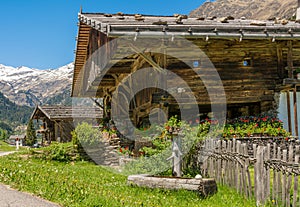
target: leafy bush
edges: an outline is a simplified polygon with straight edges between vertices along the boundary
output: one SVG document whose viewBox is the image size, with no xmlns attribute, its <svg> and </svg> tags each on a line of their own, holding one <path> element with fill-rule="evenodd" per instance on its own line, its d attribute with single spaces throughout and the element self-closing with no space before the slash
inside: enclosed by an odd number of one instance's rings
<svg viewBox="0 0 300 207">
<path fill-rule="evenodd" d="M 78 153 L 74 150 L 72 143 L 61 143 L 51 142 L 53 143 L 49 146 L 41 149 L 30 149 L 30 154 L 35 158 L 41 159 L 44 160 L 52 161 L 67 162 L 74 161 L 79 159 Z"/>
<path fill-rule="evenodd" d="M 124 166 L 123 172 L 127 174 L 145 174 L 143 173 L 152 174 L 164 174 L 169 173 L 172 166 L 172 160 L 166 161 L 171 156 L 172 152 L 172 139 L 178 140 L 182 154 L 185 156 L 184 161 L 184 166 L 188 168 L 191 164 L 193 154 L 198 143 L 205 138 L 208 133 L 211 126 L 209 122 L 203 122 L 203 123 L 193 127 L 182 121 L 179 121 L 176 116 L 171 118 L 161 129 L 162 131 L 160 135 L 156 137 L 152 140 L 152 147 L 143 147 L 140 151 L 146 156 L 128 164 Z"/>
<path fill-rule="evenodd" d="M 100 131 L 96 128 L 93 128 L 93 126 L 85 122 L 84 122 L 80 124 L 79 124 L 72 133 L 72 136 L 73 144 L 78 146 L 82 145 L 89 146 L 93 146 L 97 144 L 101 141 L 101 135 Z"/>
</svg>

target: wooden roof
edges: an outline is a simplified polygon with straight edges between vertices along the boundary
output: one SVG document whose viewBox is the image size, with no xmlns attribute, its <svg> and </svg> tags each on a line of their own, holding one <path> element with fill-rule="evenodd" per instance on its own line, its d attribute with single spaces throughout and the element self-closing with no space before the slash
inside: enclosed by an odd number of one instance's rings
<svg viewBox="0 0 300 207">
<path fill-rule="evenodd" d="M 31 119 L 37 119 L 42 116 L 46 117 L 50 120 L 61 120 L 80 119 L 98 119 L 103 118 L 103 111 L 98 107 L 86 107 L 66 106 L 37 106 L 34 111 L 31 117 Z"/>
<path fill-rule="evenodd" d="M 279 20 L 263 21 L 240 19 L 235 19 L 231 17 L 219 18 L 214 17 L 212 18 L 188 18 L 184 15 L 166 16 L 132 15 L 117 14 L 113 15 L 109 15 L 101 13 L 79 13 L 79 22 L 82 23 L 107 35 L 112 37 L 136 33 L 137 31 L 141 35 L 177 35 L 193 37 L 208 35 L 211 37 L 238 37 L 242 34 L 246 38 L 268 38 L 272 37 L 279 38 L 296 38 L 300 39 L 300 24 L 293 21 Z"/>
<path fill-rule="evenodd" d="M 11 140 L 14 140 L 18 138 L 20 139 L 24 139 L 26 136 L 26 134 L 21 134 L 23 135 L 12 135 L 8 138 Z"/>
</svg>

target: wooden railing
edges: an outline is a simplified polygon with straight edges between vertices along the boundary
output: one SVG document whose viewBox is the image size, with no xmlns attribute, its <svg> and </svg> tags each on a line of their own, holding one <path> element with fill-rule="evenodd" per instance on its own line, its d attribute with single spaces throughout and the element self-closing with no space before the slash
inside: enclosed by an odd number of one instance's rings
<svg viewBox="0 0 300 207">
<path fill-rule="evenodd" d="M 217 182 L 237 189 L 238 192 L 242 193 L 249 198 L 255 197 L 257 206 L 268 203 L 280 206 L 300 206 L 299 176 L 300 174 L 299 160 L 300 152 L 300 145 L 293 143 L 287 143 L 285 148 L 274 143 L 269 143 L 264 146 L 254 144 L 250 146 L 234 139 L 229 141 L 225 141 L 209 139 L 204 142 L 202 150 L 202 174 L 215 178 Z M 249 153 L 250 148 L 252 152 Z"/>
</svg>

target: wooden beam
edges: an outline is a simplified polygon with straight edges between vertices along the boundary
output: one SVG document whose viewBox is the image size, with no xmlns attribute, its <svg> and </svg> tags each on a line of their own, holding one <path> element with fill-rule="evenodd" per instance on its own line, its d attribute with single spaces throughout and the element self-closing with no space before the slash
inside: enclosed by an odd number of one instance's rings
<svg viewBox="0 0 300 207">
<path fill-rule="evenodd" d="M 160 67 L 160 65 L 155 62 L 151 57 L 147 55 L 142 51 L 141 51 L 136 47 L 134 45 L 130 45 L 131 48 L 142 57 L 143 57 L 143 59 L 147 62 L 155 69 L 161 72 L 162 71 L 164 71 L 164 69 Z"/>
<path fill-rule="evenodd" d="M 281 44 L 280 46 L 278 43 L 277 48 L 277 69 L 279 77 L 282 78 L 284 77 L 284 71 L 283 56 Z"/>
<path fill-rule="evenodd" d="M 294 78 L 293 75 L 293 47 L 292 42 L 291 40 L 287 42 L 288 49 L 287 58 L 288 73 L 288 77 L 290 78 Z"/>
</svg>

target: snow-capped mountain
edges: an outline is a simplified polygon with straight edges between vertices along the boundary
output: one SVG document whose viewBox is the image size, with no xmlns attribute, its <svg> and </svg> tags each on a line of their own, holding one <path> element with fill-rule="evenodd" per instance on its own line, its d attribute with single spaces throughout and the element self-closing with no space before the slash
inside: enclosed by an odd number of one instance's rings
<svg viewBox="0 0 300 207">
<path fill-rule="evenodd" d="M 44 104 L 51 99 L 61 94 L 66 94 L 66 91 L 70 91 L 72 81 L 73 71 L 74 65 L 71 63 L 67 65 L 57 69 L 41 70 L 29 68 L 24 66 L 15 68 L 10 66 L 7 66 L 0 64 L 0 92 L 4 94 L 7 98 L 19 105 L 33 106 L 37 104 Z"/>
</svg>

